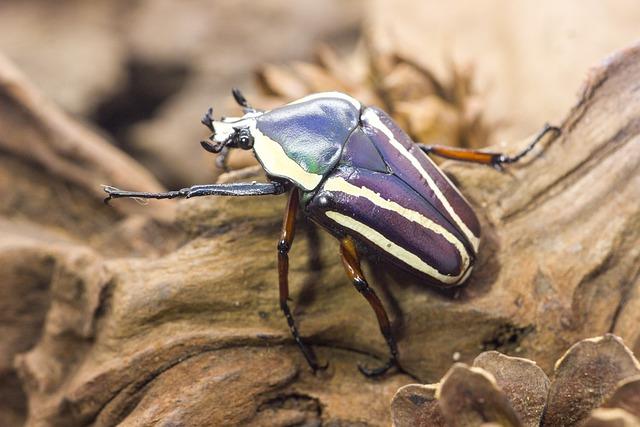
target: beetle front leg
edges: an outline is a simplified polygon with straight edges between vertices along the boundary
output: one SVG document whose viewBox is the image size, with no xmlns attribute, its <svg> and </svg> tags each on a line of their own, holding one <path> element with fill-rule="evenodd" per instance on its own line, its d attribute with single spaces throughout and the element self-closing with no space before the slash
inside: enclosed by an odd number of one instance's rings
<svg viewBox="0 0 640 427">
<path fill-rule="evenodd" d="M 546 124 L 536 136 L 531 143 L 517 154 L 510 156 L 503 153 L 452 147 L 437 145 L 429 145 L 417 143 L 418 147 L 426 153 L 436 155 L 440 157 L 461 161 L 490 165 L 497 169 L 501 169 L 503 165 L 517 162 L 527 154 L 542 140 L 544 136 L 551 132 L 555 133 L 555 138 L 561 133 L 561 129 L 557 127 Z"/>
<path fill-rule="evenodd" d="M 104 201 L 107 205 L 110 200 L 118 198 L 151 199 L 161 199 L 188 198 L 206 196 L 246 196 L 277 195 L 286 192 L 284 185 L 278 182 L 260 183 L 255 182 L 253 183 L 235 183 L 213 184 L 196 185 L 178 190 L 158 193 L 148 192 L 139 192 L 123 190 L 110 186 L 102 186 L 107 195 Z"/>
<path fill-rule="evenodd" d="M 215 163 L 217 168 L 220 169 L 225 172 L 228 172 L 229 170 L 227 163 L 230 149 L 226 146 L 221 150 L 216 158 Z"/>
<path fill-rule="evenodd" d="M 312 349 L 303 343 L 297 328 L 292 314 L 287 303 L 289 295 L 288 276 L 289 262 L 288 253 L 291 248 L 295 234 L 295 222 L 298 209 L 299 200 L 298 189 L 294 188 L 290 194 L 285 212 L 282 229 L 281 237 L 277 245 L 278 253 L 279 292 L 280 300 L 280 307 L 285 316 L 293 337 L 309 365 L 314 372 L 320 369 L 324 369 L 327 365 L 322 366 L 318 365 L 317 359 Z"/>
<path fill-rule="evenodd" d="M 398 359 L 398 351 L 396 341 L 393 335 L 388 317 L 383 305 L 373 289 L 369 286 L 362 272 L 359 259 L 353 239 L 348 236 L 341 240 L 341 253 L 343 264 L 348 275 L 356 289 L 365 297 L 375 313 L 377 318 L 380 330 L 386 341 L 390 352 L 390 358 L 383 366 L 373 369 L 369 369 L 358 364 L 359 369 L 366 377 L 373 377 L 381 375 L 387 372 L 392 366 L 399 366 Z"/>
</svg>

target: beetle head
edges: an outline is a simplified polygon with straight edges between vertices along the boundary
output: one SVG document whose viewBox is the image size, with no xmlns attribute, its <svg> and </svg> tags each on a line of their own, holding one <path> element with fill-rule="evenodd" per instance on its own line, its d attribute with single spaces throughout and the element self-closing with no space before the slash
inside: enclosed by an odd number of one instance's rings
<svg viewBox="0 0 640 427">
<path fill-rule="evenodd" d="M 218 121 L 213 119 L 213 112 L 210 107 L 201 120 L 202 123 L 210 129 L 212 133 L 208 139 L 201 141 L 202 147 L 206 150 L 213 153 L 218 153 L 225 148 L 237 148 L 248 150 L 253 147 L 254 139 L 250 129 L 255 126 L 255 119 L 263 113 L 251 107 L 238 89 L 233 89 L 233 96 L 237 103 L 242 107 L 245 114 L 241 117 L 223 117 Z"/>
</svg>

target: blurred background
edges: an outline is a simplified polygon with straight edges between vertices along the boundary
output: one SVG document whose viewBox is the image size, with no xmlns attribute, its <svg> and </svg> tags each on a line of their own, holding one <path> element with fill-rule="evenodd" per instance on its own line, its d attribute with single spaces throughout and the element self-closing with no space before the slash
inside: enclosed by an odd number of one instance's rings
<svg viewBox="0 0 640 427">
<path fill-rule="evenodd" d="M 430 142 L 473 146 L 523 138 L 539 129 L 543 123 L 565 112 L 574 101 L 585 71 L 612 51 L 638 39 L 639 6 L 633 0 L 570 2 L 541 1 L 537 3 L 490 0 L 481 3 L 461 0 L 444 4 L 434 1 L 389 0 L 269 1 L 228 0 L 150 1 L 3 1 L 0 5 L 0 50 L 61 108 L 95 128 L 116 145 L 145 164 L 164 185 L 172 187 L 210 181 L 216 174 L 211 158 L 201 150 L 197 141 L 207 133 L 198 120 L 209 105 L 217 115 L 237 113 L 230 101 L 230 87 L 241 87 L 256 105 L 265 107 L 317 90 L 345 90 L 391 110 L 414 135 Z M 409 66 L 388 64 L 395 54 L 429 71 L 426 79 Z M 432 78 L 445 89 L 435 87 Z"/>
<path fill-rule="evenodd" d="M 141 208 L 132 203 L 103 210 L 101 184 L 140 189 L 175 188 L 214 181 L 221 174 L 212 155 L 202 150 L 198 142 L 209 134 L 199 119 L 210 105 L 216 117 L 239 113 L 231 98 L 231 87 L 239 87 L 257 108 L 269 108 L 313 92 L 338 89 L 386 110 L 419 142 L 479 148 L 527 138 L 548 121 L 560 120 L 575 102 L 588 70 L 613 52 L 640 40 L 640 4 L 635 0 L 599 0 L 536 1 L 337 0 L 263 1 L 236 0 L 36 1 L 1 0 L 0 5 L 0 283 L 0 419 L 0 426 L 22 425 L 27 412 L 27 399 L 16 371 L 15 356 L 28 351 L 37 343 L 50 305 L 49 287 L 61 252 L 50 248 L 48 243 L 87 246 L 106 258 L 134 255 L 151 256 L 168 253 L 187 239 L 169 225 L 173 206 L 156 204 L 141 217 L 126 215 Z M 241 154 L 230 157 L 232 169 L 251 164 L 254 160 Z"/>
</svg>

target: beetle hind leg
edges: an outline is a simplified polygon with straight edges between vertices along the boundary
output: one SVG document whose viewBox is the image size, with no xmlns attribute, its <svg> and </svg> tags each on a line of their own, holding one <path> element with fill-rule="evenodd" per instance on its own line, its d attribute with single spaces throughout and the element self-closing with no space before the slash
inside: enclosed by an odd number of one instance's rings
<svg viewBox="0 0 640 427">
<path fill-rule="evenodd" d="M 329 365 L 319 365 L 317 359 L 313 350 L 302 341 L 292 314 L 287 303 L 289 295 L 288 276 L 289 262 L 288 253 L 292 245 L 295 233 L 295 220 L 299 202 L 298 191 L 295 187 L 290 194 L 283 222 L 281 237 L 277 245 L 278 253 L 279 293 L 280 301 L 280 307 L 285 316 L 292 335 L 296 343 L 300 349 L 308 364 L 314 372 L 324 369 Z"/>
<path fill-rule="evenodd" d="M 561 129 L 546 123 L 542 129 L 527 146 L 518 153 L 510 156 L 503 153 L 469 149 L 437 145 L 429 145 L 417 143 L 418 147 L 427 154 L 431 154 L 448 159 L 489 165 L 500 170 L 504 164 L 516 163 L 532 150 L 547 134 L 554 133 L 554 139 L 560 135 Z"/>
<path fill-rule="evenodd" d="M 368 284 L 362 272 L 358 255 L 356 250 L 355 243 L 351 237 L 347 237 L 341 240 L 341 254 L 344 267 L 356 290 L 365 297 L 372 308 L 377 318 L 380 330 L 385 339 L 390 352 L 390 356 L 387 362 L 383 365 L 377 368 L 372 369 L 359 365 L 358 368 L 366 377 L 374 377 L 379 376 L 385 373 L 394 366 L 399 367 L 397 346 L 387 314 L 381 301 L 373 289 Z"/>
</svg>

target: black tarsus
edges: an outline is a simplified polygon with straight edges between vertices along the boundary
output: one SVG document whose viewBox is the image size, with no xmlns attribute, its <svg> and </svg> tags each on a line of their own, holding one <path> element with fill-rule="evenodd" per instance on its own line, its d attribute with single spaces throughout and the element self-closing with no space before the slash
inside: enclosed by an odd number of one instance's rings
<svg viewBox="0 0 640 427">
<path fill-rule="evenodd" d="M 500 154 L 491 162 L 494 167 L 500 168 L 500 165 L 505 164 L 509 164 L 514 163 L 518 161 L 526 155 L 540 142 L 547 133 L 552 132 L 556 133 L 556 137 L 562 133 L 561 129 L 559 127 L 550 125 L 549 123 L 545 123 L 543 127 L 535 137 L 533 141 L 526 147 L 516 155 L 511 156 Z"/>
<path fill-rule="evenodd" d="M 377 368 L 370 369 L 360 364 L 357 365 L 359 371 L 365 376 L 369 378 L 373 378 L 378 377 L 384 374 L 389 371 L 393 366 L 398 367 L 398 363 L 394 356 L 394 358 L 390 359 L 383 365 Z"/>
<path fill-rule="evenodd" d="M 380 329 L 390 351 L 390 356 L 385 364 L 376 368 L 368 368 L 361 364 L 357 365 L 360 372 L 364 375 L 370 378 L 381 376 L 394 366 L 402 369 L 399 365 L 397 343 L 391 329 L 390 325 L 384 326 L 380 323 Z M 374 290 L 369 286 L 365 279 L 361 280 L 354 280 L 353 283 L 355 288 L 371 303 L 372 300 L 377 302 L 380 307 L 382 307 L 381 303 Z"/>
<path fill-rule="evenodd" d="M 283 184 L 276 182 L 270 182 L 268 183 L 240 183 L 218 184 L 210 184 L 198 185 L 178 190 L 158 193 L 148 192 L 138 192 L 122 190 L 111 186 L 103 186 L 104 191 L 109 195 L 104 200 L 104 204 L 108 204 L 110 200 L 118 198 L 158 199 L 188 198 L 214 195 L 225 196 L 249 196 L 276 195 L 284 193 L 286 190 Z"/>
<path fill-rule="evenodd" d="M 398 359 L 399 355 L 397 345 L 387 313 L 381 301 L 375 292 L 368 284 L 361 269 L 359 257 L 354 240 L 348 236 L 341 240 L 340 250 L 343 263 L 346 272 L 356 290 L 366 299 L 376 316 L 380 330 L 389 348 L 390 356 L 386 363 L 379 367 L 371 369 L 359 364 L 358 368 L 362 374 L 368 377 L 376 377 L 384 374 L 390 369 L 395 366 L 402 372 Z"/>
<path fill-rule="evenodd" d="M 459 161 L 489 165 L 499 170 L 503 169 L 502 165 L 509 164 L 517 162 L 530 152 L 544 137 L 548 132 L 554 132 L 558 136 L 562 132 L 560 128 L 546 123 L 540 132 L 535 136 L 534 140 L 518 153 L 512 156 L 507 155 L 503 153 L 474 149 L 460 148 L 438 145 L 428 145 L 419 143 L 415 143 L 421 150 L 427 154 L 433 155 L 448 159 Z"/>
</svg>

